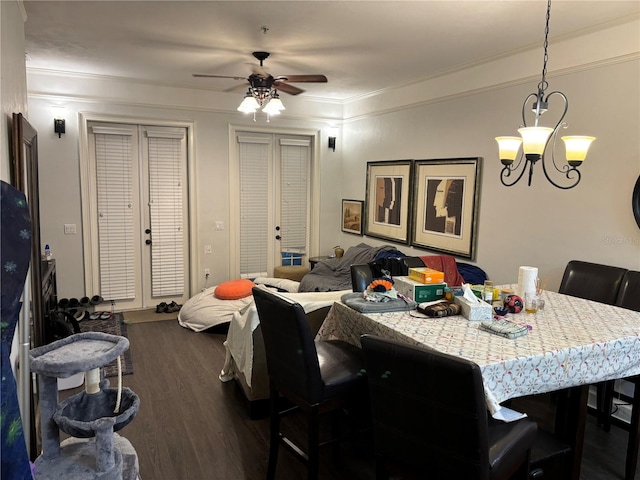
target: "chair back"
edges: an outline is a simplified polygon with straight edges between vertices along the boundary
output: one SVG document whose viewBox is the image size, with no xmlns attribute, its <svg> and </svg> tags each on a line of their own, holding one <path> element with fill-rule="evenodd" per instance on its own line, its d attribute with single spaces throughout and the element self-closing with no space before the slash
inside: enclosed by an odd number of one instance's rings
<svg viewBox="0 0 640 480">
<path fill-rule="evenodd" d="M 286 389 L 309 403 L 316 403 L 321 399 L 324 386 L 321 376 L 317 353 L 314 341 L 304 310 L 301 305 L 276 293 L 260 287 L 254 287 L 252 291 L 261 326 L 265 349 L 267 368 L 270 379 L 280 389 Z"/>
<path fill-rule="evenodd" d="M 480 367 L 475 363 L 432 350 L 426 350 L 394 341 L 365 334 L 361 339 L 364 353 L 372 406 L 374 429 L 374 451 L 377 456 L 401 467 L 422 472 L 430 478 L 460 478 L 487 479 L 489 474 L 489 450 L 487 410 Z"/>
<path fill-rule="evenodd" d="M 566 266 L 559 290 L 560 293 L 611 305 L 615 304 L 619 289 L 623 278 L 627 270 L 623 268 L 587 262 L 575 260 L 571 260 Z"/>
<path fill-rule="evenodd" d="M 615 305 L 640 312 L 640 271 L 627 271 L 622 280 L 615 304 Z"/>
<path fill-rule="evenodd" d="M 373 272 L 371 266 L 368 264 L 352 264 L 350 267 L 352 288 L 353 292 L 364 292 L 373 279 Z"/>
</svg>

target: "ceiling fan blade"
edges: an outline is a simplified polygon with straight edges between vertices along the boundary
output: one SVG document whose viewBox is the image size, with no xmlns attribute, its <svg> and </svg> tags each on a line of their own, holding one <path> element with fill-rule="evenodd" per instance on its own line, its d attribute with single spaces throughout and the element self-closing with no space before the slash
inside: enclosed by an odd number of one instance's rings
<svg viewBox="0 0 640 480">
<path fill-rule="evenodd" d="M 273 84 L 273 88 L 292 95 L 297 95 L 304 92 L 305 91 L 301 89 L 292 85 L 287 84 L 280 80 L 281 81 L 275 81 Z"/>
<path fill-rule="evenodd" d="M 246 80 L 246 77 L 236 76 L 215 75 L 205 74 L 192 74 L 193 77 L 202 78 L 225 78 L 237 80 Z"/>
<path fill-rule="evenodd" d="M 283 75 L 276 77 L 276 80 L 284 80 L 295 83 L 298 82 L 309 82 L 326 83 L 327 79 L 325 75 L 316 74 L 314 75 Z"/>
<path fill-rule="evenodd" d="M 224 90 L 222 91 L 225 92 L 237 92 L 244 91 L 249 87 L 248 83 L 243 83 L 245 84 L 237 84 L 231 87 Z"/>
</svg>

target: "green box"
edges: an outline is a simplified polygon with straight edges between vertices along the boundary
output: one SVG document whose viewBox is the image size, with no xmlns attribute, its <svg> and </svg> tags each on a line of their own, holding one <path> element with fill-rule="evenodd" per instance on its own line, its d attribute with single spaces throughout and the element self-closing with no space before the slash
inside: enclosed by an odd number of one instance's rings
<svg viewBox="0 0 640 480">
<path fill-rule="evenodd" d="M 445 291 L 446 283 L 432 284 L 424 284 L 416 281 L 406 276 L 397 276 L 393 278 L 394 282 L 394 286 L 397 292 L 407 297 L 412 299 L 418 303 L 439 300 L 445 297 Z"/>
</svg>

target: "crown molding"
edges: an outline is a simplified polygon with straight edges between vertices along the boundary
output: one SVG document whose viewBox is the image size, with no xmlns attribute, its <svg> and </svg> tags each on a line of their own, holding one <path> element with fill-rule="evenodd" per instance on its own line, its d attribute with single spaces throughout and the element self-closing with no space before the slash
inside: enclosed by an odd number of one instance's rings
<svg viewBox="0 0 640 480">
<path fill-rule="evenodd" d="M 55 104 L 68 103 L 78 103 L 98 105 L 103 105 L 107 104 L 127 108 L 149 108 L 159 110 L 174 110 L 188 112 L 202 112 L 238 116 L 242 115 L 234 109 L 227 109 L 208 107 L 201 104 L 196 106 L 189 105 L 164 104 L 153 102 L 138 102 L 122 99 L 117 99 L 88 95 L 83 95 L 55 94 L 44 92 L 29 91 L 27 95 L 28 99 L 36 99 L 48 101 Z M 329 116 L 307 115 L 301 114 L 281 113 L 277 118 L 285 120 L 323 123 L 341 121 L 341 119 Z M 258 120 L 262 117 L 258 116 Z"/>
<path fill-rule="evenodd" d="M 349 116 L 348 114 L 343 117 L 343 123 L 350 123 L 362 120 L 367 118 L 371 118 L 420 107 L 439 103 L 503 89 L 515 86 L 531 83 L 535 85 L 538 79 L 539 75 L 532 75 L 484 87 L 453 93 L 454 94 L 440 96 L 420 101 L 365 113 Z M 608 66 L 640 60 L 640 52 L 630 54 L 577 66 L 557 70 L 546 75 L 548 79 L 564 76 L 584 71 L 607 67 Z"/>
</svg>

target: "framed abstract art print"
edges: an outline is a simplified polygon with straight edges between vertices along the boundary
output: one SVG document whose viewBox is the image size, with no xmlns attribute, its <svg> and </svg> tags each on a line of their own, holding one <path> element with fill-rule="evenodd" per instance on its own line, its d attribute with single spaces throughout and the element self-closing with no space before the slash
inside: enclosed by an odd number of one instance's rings
<svg viewBox="0 0 640 480">
<path fill-rule="evenodd" d="M 481 158 L 452 159 L 416 160 L 414 164 L 414 178 L 411 245 L 416 247 L 435 251 L 469 259 L 475 259 L 475 253 L 479 204 L 479 185 L 481 166 Z"/>
<path fill-rule="evenodd" d="M 405 244 L 409 244 L 410 220 L 409 213 L 410 209 L 412 173 L 412 160 L 399 160 L 395 161 L 387 161 L 367 162 L 365 235 Z"/>
</svg>

